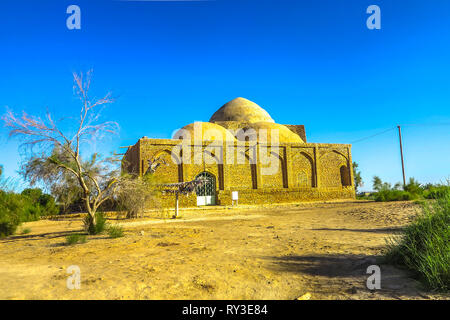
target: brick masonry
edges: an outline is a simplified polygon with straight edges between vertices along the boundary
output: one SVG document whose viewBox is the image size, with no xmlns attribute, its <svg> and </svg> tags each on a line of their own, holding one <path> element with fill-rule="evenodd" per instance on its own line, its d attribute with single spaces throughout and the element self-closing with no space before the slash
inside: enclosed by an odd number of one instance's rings
<svg viewBox="0 0 450 320">
<path fill-rule="evenodd" d="M 253 204 L 276 203 L 319 200 L 354 199 L 355 195 L 350 144 L 329 144 L 307 143 L 304 125 L 285 125 L 291 134 L 298 136 L 291 141 L 297 141 L 299 136 L 304 143 L 290 142 L 287 137 L 276 147 L 263 141 L 229 141 L 217 143 L 211 146 L 211 141 L 185 142 L 184 154 L 180 151 L 181 140 L 141 138 L 134 146 L 129 147 L 123 159 L 121 170 L 141 176 L 147 172 L 149 160 L 154 161 L 158 159 L 160 165 L 153 174 L 160 183 L 171 183 L 192 181 L 201 173 L 206 171 L 214 176 L 216 191 L 216 205 L 231 205 L 231 191 L 239 191 L 239 204 Z M 234 133 L 236 129 L 243 128 L 253 124 L 241 120 L 243 114 L 239 114 L 239 121 L 214 121 L 215 125 Z M 270 154 L 278 169 L 272 174 L 263 174 L 268 165 L 261 160 L 261 151 Z M 180 196 L 180 207 L 192 207 L 197 205 L 195 193 L 188 196 Z M 161 195 L 161 203 L 165 206 L 173 206 L 174 196 Z M 259 111 L 252 109 L 251 114 L 253 120 Z M 189 153 L 191 161 L 186 161 Z M 237 164 L 238 158 L 244 160 Z"/>
</svg>

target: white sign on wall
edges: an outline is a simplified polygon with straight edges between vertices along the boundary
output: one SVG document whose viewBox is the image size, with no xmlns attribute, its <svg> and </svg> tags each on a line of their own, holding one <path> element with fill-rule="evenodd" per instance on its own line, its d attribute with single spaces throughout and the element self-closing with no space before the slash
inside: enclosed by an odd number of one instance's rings
<svg viewBox="0 0 450 320">
<path fill-rule="evenodd" d="M 233 201 L 237 201 L 238 199 L 238 191 L 232 191 L 232 199 Z"/>
</svg>

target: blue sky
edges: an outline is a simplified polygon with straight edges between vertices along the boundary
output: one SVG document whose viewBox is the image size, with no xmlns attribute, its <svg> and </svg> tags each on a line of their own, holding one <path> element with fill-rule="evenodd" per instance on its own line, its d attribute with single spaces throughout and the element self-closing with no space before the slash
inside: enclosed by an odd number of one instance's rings
<svg viewBox="0 0 450 320">
<path fill-rule="evenodd" d="M 174 130 L 194 121 L 208 121 L 213 112 L 226 102 L 238 96 L 246 97 L 264 107 L 279 124 L 305 124 L 308 142 L 350 143 L 402 124 L 407 178 L 413 176 L 423 182 L 439 182 L 450 175 L 450 1 L 355 1 L 233 0 L 160 2 L 92 0 L 50 1 L 20 1 L 2 0 L 0 6 L 0 110 L 3 114 L 7 106 L 16 111 L 24 110 L 31 114 L 42 114 L 46 108 L 58 115 L 76 114 L 78 105 L 72 94 L 71 72 L 94 69 L 93 88 L 97 97 L 110 90 L 119 99 L 103 113 L 104 120 L 116 120 L 121 126 L 121 135 L 97 147 L 104 152 L 119 151 L 118 147 L 133 144 L 141 137 L 169 138 Z M 353 160 L 359 163 L 367 191 L 371 188 L 371 179 L 375 174 L 392 183 L 402 180 L 397 131 L 392 130 L 381 135 L 355 143 L 353 147 Z M 8 140 L 6 128 L 0 128 L 0 163 L 5 167 L 6 175 L 16 177 L 20 159 L 17 142 Z M 81 30 L 67 30 L 66 25 L 66 9 L 71 3 L 81 7 Z M 381 9 L 381 30 L 369 30 L 366 26 L 366 7 L 376 3 Z"/>
</svg>

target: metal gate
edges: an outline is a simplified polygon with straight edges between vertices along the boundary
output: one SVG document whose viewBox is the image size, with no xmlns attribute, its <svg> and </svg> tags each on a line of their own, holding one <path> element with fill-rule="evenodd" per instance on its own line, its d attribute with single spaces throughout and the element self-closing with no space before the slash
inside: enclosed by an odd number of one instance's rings
<svg viewBox="0 0 450 320">
<path fill-rule="evenodd" d="M 216 201 L 216 183 L 214 175 L 207 172 L 202 172 L 195 178 L 204 180 L 204 183 L 196 188 L 197 200 L 197 205 L 200 206 L 211 205 L 215 205 Z"/>
</svg>

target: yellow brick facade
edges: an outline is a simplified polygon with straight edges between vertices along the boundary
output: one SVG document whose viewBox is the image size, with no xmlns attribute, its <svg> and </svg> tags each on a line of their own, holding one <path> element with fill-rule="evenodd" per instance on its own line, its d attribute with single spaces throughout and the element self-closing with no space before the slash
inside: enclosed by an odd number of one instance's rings
<svg viewBox="0 0 450 320">
<path fill-rule="evenodd" d="M 143 175 L 149 170 L 149 162 L 157 160 L 160 164 L 153 174 L 162 183 L 171 183 L 191 181 L 206 171 L 214 180 L 214 196 L 216 205 L 231 205 L 231 193 L 237 190 L 239 197 L 239 204 L 258 204 L 320 200 L 353 199 L 355 195 L 350 144 L 329 144 L 307 143 L 304 127 L 299 125 L 286 125 L 287 131 L 282 127 L 279 141 L 275 146 L 270 139 L 261 141 L 260 137 L 243 140 L 235 139 L 237 128 L 277 128 L 277 135 L 280 125 L 274 124 L 267 112 L 256 105 L 250 105 L 246 99 L 238 98 L 222 107 L 203 128 L 220 128 L 226 132 L 226 138 L 211 147 L 211 140 L 185 140 L 183 149 L 181 139 L 158 139 L 142 138 L 135 145 L 128 148 L 123 160 L 123 170 L 134 174 Z M 197 195 L 194 193 L 188 196 L 180 196 L 180 207 L 192 207 L 197 205 Z M 171 206 L 174 200 L 173 196 L 162 196 L 163 202 Z M 278 168 L 271 174 L 266 174 L 271 166 Z M 273 161 L 268 164 L 264 160 L 264 153 Z M 243 103 L 251 116 L 245 117 L 246 109 L 241 107 Z M 232 112 L 239 112 L 235 120 Z M 191 124 L 188 130 L 193 130 Z"/>
</svg>

